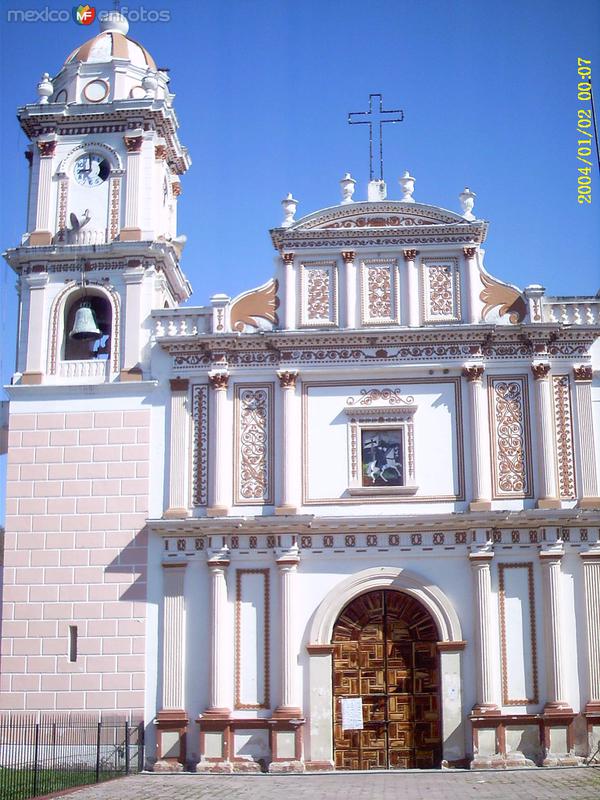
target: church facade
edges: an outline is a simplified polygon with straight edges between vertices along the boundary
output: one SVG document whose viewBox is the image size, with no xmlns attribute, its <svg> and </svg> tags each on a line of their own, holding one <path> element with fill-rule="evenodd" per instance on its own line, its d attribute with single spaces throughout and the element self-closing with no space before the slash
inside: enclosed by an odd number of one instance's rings
<svg viewBox="0 0 600 800">
<path fill-rule="evenodd" d="M 597 297 L 549 297 L 538 284 L 522 290 L 495 277 L 483 266 L 487 224 L 473 213 L 475 195 L 465 188 L 458 212 L 414 201 L 414 178 L 403 175 L 399 199 L 389 199 L 383 181 L 369 183 L 367 200 L 354 199 L 355 180 L 344 176 L 340 203 L 296 219 L 294 197 L 283 200 L 284 222 L 270 233 L 277 256 L 274 276 L 235 298 L 215 294 L 206 306 L 185 305 L 192 290 L 180 266 L 183 239 L 177 235 L 177 205 L 190 159 L 180 140 L 168 80 L 116 12 L 101 23 L 101 33 L 72 53 L 54 79 L 41 79 L 38 102 L 19 109 L 19 122 L 30 140 L 28 231 L 5 256 L 17 276 L 20 302 L 17 366 L 8 394 L 10 399 L 0 707 L 11 713 L 74 710 L 135 716 L 148 724 L 149 762 L 157 768 L 227 771 L 428 768 L 449 765 L 491 766 L 578 763 L 600 740 L 600 388 L 598 384 L 600 301 Z"/>
</svg>

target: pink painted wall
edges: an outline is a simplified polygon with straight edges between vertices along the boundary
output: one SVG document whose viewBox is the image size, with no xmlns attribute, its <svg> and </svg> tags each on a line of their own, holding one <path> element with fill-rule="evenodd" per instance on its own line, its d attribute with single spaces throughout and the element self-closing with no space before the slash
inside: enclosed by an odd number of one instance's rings
<svg viewBox="0 0 600 800">
<path fill-rule="evenodd" d="M 143 710 L 147 536 L 144 526 L 148 508 L 149 481 L 149 411 L 10 414 L 3 614 L 2 681 L 0 688 L 0 709 L 61 710 L 131 710 L 138 715 Z M 78 625 L 78 657 L 75 663 L 69 661 L 69 625 Z"/>
</svg>

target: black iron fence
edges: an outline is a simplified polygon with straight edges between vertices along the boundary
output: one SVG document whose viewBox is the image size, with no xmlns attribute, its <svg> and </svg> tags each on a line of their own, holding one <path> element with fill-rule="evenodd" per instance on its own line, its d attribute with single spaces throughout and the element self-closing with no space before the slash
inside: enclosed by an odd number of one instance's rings
<svg viewBox="0 0 600 800">
<path fill-rule="evenodd" d="M 71 714 L 38 718 L 28 715 L 0 716 L 0 799 L 5 800 L 24 800 L 76 786 L 95 783 L 142 770 L 144 761 L 144 727 L 142 722 L 132 722 L 122 719 L 93 718 L 88 715 Z"/>
</svg>

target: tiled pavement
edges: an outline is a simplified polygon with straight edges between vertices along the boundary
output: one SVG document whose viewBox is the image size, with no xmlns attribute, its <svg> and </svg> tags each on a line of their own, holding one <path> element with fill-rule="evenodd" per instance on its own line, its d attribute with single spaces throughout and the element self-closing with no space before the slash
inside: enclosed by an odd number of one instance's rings
<svg viewBox="0 0 600 800">
<path fill-rule="evenodd" d="M 600 767 L 468 772 L 431 772 L 316 774 L 279 776 L 263 775 L 163 775 L 143 774 L 120 779 L 77 791 L 67 796 L 72 800 L 282 800 L 323 800 L 333 798 L 360 800 L 600 800 Z"/>
</svg>

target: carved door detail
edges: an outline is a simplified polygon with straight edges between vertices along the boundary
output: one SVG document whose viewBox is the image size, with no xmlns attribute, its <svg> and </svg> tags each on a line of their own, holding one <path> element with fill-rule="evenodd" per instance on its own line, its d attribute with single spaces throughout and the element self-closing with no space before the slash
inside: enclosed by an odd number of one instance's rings
<svg viewBox="0 0 600 800">
<path fill-rule="evenodd" d="M 429 768 L 439 766 L 441 758 L 441 727 L 439 658 L 436 645 L 438 635 L 434 621 L 426 609 L 411 596 L 392 590 L 376 590 L 360 596 L 344 608 L 335 625 L 333 635 L 334 748 L 336 769 L 360 770 L 375 769 Z M 362 697 L 364 730 L 342 730 L 342 697 Z"/>
</svg>

